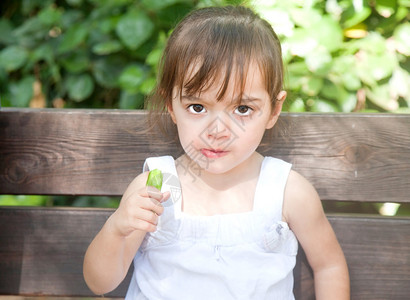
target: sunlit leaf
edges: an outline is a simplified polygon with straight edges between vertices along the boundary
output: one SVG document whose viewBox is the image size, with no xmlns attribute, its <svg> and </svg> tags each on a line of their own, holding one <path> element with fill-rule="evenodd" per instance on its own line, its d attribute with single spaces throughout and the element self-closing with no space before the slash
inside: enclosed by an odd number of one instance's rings
<svg viewBox="0 0 410 300">
<path fill-rule="evenodd" d="M 349 28 L 354 26 L 362 22 L 368 18 L 371 14 L 371 9 L 368 7 L 363 7 L 360 11 L 356 11 L 353 6 L 350 6 L 343 14 L 343 18 L 342 20 L 344 29 L 345 28 Z"/>
<path fill-rule="evenodd" d="M 319 69 L 320 70 L 324 70 L 326 73 L 329 68 L 330 68 L 330 64 L 332 60 L 332 57 L 329 52 L 325 47 L 321 46 L 320 46 L 315 49 L 315 50 L 311 52 L 307 55 L 305 60 L 308 67 L 311 72 L 318 74 Z"/>
<path fill-rule="evenodd" d="M 302 27 L 309 27 L 316 23 L 321 21 L 322 17 L 322 16 L 319 11 L 315 9 L 301 8 L 294 8 L 290 10 L 290 15 L 292 19 L 295 23 L 296 24 Z"/>
<path fill-rule="evenodd" d="M 313 26 L 309 30 L 308 34 L 313 37 L 317 40 L 319 45 L 323 46 L 330 52 L 337 50 L 341 47 L 343 40 L 343 33 L 338 23 L 329 16 L 323 16 L 319 22 L 315 22 Z"/>
<path fill-rule="evenodd" d="M 292 36 L 295 25 L 291 18 L 288 10 L 283 9 L 273 6 L 266 8 L 260 8 L 257 5 L 256 9 L 260 15 L 270 23 L 278 35 L 288 37 Z"/>
<path fill-rule="evenodd" d="M 382 16 L 386 18 L 388 18 L 396 11 L 397 7 L 397 1 L 395 0 L 376 0 L 376 11 Z"/>
<path fill-rule="evenodd" d="M 375 85 L 377 81 L 385 78 L 391 75 L 393 71 L 398 64 L 396 56 L 388 52 L 381 55 L 375 55 L 366 53 L 362 53 L 358 59 L 357 64 L 357 71 L 359 76 L 362 81 L 370 85 Z"/>
<path fill-rule="evenodd" d="M 328 113 L 335 112 L 339 111 L 339 108 L 333 103 L 329 101 L 321 99 L 314 99 L 310 108 L 311 111 L 318 112 L 326 112 Z"/>
<path fill-rule="evenodd" d="M 398 26 L 397 27 L 394 32 L 394 37 L 396 44 L 397 51 L 405 55 L 410 55 L 410 25 L 409 23 L 405 23 Z"/>
<path fill-rule="evenodd" d="M 33 195 L 1 195 L 0 198 L 0 205 L 5 206 L 44 206 L 47 202 L 49 197 L 40 195 L 41 196 Z"/>
<path fill-rule="evenodd" d="M 389 81 L 390 90 L 390 94 L 395 98 L 402 97 L 407 100 L 410 105 L 410 74 L 401 68 L 399 67 L 395 69 L 391 78 Z"/>
<path fill-rule="evenodd" d="M 322 78 L 314 77 L 305 77 L 303 81 L 302 79 L 302 90 L 306 95 L 311 96 L 316 96 L 320 91 L 323 86 L 323 80 Z"/>
<path fill-rule="evenodd" d="M 390 95 L 390 89 L 388 84 L 383 84 L 385 85 L 374 86 L 376 87 L 366 89 L 366 94 L 367 96 L 373 103 L 387 111 L 393 111 L 398 109 L 399 107 L 397 100 L 392 98 Z"/>
<path fill-rule="evenodd" d="M 302 99 L 300 98 L 296 98 L 291 104 L 288 109 L 289 112 L 304 112 L 305 110 L 305 105 Z"/>
</svg>

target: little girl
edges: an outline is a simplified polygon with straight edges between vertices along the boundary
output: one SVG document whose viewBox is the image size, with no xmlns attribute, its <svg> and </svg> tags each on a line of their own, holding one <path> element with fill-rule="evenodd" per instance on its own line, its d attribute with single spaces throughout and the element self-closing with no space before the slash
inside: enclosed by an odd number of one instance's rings
<svg viewBox="0 0 410 300">
<path fill-rule="evenodd" d="M 272 157 L 264 157 L 256 151 L 266 130 L 272 128 L 278 119 L 286 94 L 282 89 L 283 70 L 279 40 L 269 24 L 247 8 L 230 6 L 221 8 L 205 8 L 193 12 L 178 24 L 170 37 L 162 60 L 159 82 L 150 104 L 161 118 L 166 113 L 176 126 L 184 154 L 175 160 L 169 156 L 147 158 L 144 168 L 145 172 L 135 178 L 124 193 L 118 209 L 112 214 L 87 250 L 84 262 L 84 277 L 91 290 L 97 294 L 109 293 L 121 283 L 133 260 L 134 273 L 125 299 L 293 299 L 293 273 L 299 241 L 314 272 L 316 299 L 349 299 L 349 278 L 344 256 L 333 231 L 325 216 L 317 193 L 308 181 L 291 169 L 291 164 Z M 163 174 L 178 180 L 165 182 L 161 191 L 146 187 L 148 170 L 161 169 Z"/>
</svg>

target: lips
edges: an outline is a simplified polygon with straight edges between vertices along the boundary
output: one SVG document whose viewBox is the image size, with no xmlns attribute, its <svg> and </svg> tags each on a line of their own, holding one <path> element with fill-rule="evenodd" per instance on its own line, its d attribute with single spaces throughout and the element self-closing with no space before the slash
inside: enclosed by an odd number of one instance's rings
<svg viewBox="0 0 410 300">
<path fill-rule="evenodd" d="M 201 148 L 201 153 L 206 157 L 212 159 L 214 159 L 222 157 L 228 154 L 228 151 L 225 151 L 217 149 L 209 149 L 203 148 L 202 150 Z"/>
</svg>

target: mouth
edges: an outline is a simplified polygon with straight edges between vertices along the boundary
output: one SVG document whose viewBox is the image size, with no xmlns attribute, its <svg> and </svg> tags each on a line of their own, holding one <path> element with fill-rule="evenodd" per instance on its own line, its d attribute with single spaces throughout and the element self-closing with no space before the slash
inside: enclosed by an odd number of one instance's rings
<svg viewBox="0 0 410 300">
<path fill-rule="evenodd" d="M 203 155 L 208 158 L 213 159 L 222 157 L 228 154 L 228 151 L 221 150 L 217 149 L 210 149 L 202 148 L 201 151 L 202 155 Z"/>
</svg>

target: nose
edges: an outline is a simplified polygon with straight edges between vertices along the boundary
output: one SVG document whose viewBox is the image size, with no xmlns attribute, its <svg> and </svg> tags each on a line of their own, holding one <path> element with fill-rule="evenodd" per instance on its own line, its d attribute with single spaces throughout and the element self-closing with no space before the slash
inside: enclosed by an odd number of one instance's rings
<svg viewBox="0 0 410 300">
<path fill-rule="evenodd" d="M 220 115 L 217 115 L 209 124 L 207 128 L 207 135 L 209 139 L 213 139 L 215 140 L 222 141 L 226 139 L 229 139 L 231 135 L 231 130 L 227 119 Z"/>
</svg>

